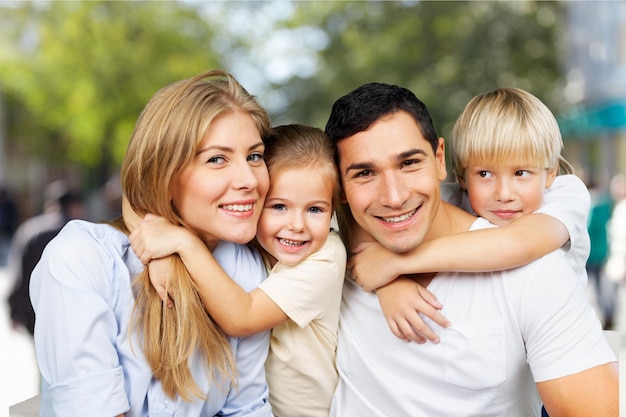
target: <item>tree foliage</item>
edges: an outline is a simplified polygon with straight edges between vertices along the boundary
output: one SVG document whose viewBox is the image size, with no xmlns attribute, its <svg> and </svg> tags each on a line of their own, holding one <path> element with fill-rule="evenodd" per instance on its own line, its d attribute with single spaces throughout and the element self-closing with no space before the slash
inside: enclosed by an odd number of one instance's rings
<svg viewBox="0 0 626 417">
<path fill-rule="evenodd" d="M 429 106 L 439 134 L 445 137 L 467 101 L 476 94 L 500 86 L 518 86 L 531 91 L 557 112 L 561 96 L 561 54 L 559 38 L 562 6 L 555 2 L 533 1 L 345 1 L 339 2 L 285 1 L 223 2 L 82 1 L 15 3 L 0 6 L 0 23 L 4 28 L 0 46 L 0 83 L 10 115 L 10 134 L 26 152 L 49 156 L 56 154 L 104 172 L 120 162 L 137 116 L 151 94 L 164 85 L 209 68 L 221 67 L 230 71 L 267 106 L 274 123 L 297 122 L 324 127 L 331 105 L 337 98 L 361 84 L 372 81 L 396 83 L 410 88 Z"/>
<path fill-rule="evenodd" d="M 378 2 L 299 2 L 292 18 L 282 22 L 284 27 L 291 28 L 307 25 L 321 28 L 327 37 L 327 46 L 319 52 L 318 67 L 313 78 L 295 76 L 280 87 L 290 99 L 286 118 L 323 127 L 335 99 L 363 83 L 377 81 L 400 84 L 413 90 L 429 107 L 441 135 L 448 135 L 457 116 L 473 95 L 501 86 L 516 86 L 527 89 L 543 100 L 555 111 L 560 98 L 561 78 L 561 53 L 558 35 L 562 12 L 557 2 L 491 2 L 382 1 Z"/>
<path fill-rule="evenodd" d="M 158 89 L 173 81 L 219 65 L 210 43 L 213 34 L 209 25 L 197 14 L 195 9 L 176 2 L 34 2 L 3 9 L 4 20 L 12 20 L 7 46 L 0 72 L 0 82 L 11 103 L 15 100 L 23 106 L 21 117 L 16 113 L 9 126 L 11 137 L 19 137 L 25 151 L 51 155 L 56 154 L 80 163 L 89 168 L 99 168 L 104 178 L 120 162 L 137 117 L 150 96 Z M 34 132 L 31 124 L 38 125 Z"/>
</svg>

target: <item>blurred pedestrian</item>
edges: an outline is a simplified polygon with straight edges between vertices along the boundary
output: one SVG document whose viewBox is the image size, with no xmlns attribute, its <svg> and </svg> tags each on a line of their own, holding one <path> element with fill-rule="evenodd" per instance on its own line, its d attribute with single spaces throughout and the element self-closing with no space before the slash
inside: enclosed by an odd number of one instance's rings
<svg viewBox="0 0 626 417">
<path fill-rule="evenodd" d="M 596 296 L 596 300 L 601 316 L 604 329 L 611 330 L 613 326 L 616 299 L 615 284 L 607 279 L 605 272 L 605 265 L 608 255 L 608 248 L 607 225 L 613 209 L 613 199 L 609 190 L 598 190 L 591 184 L 589 184 L 592 199 L 587 228 L 591 244 L 590 253 L 586 263 L 586 268 L 589 279 L 593 281 Z"/>
<path fill-rule="evenodd" d="M 16 328 L 22 326 L 32 335 L 34 328 L 34 312 L 29 297 L 29 285 L 31 273 L 40 258 L 45 247 L 67 222 L 72 219 L 82 219 L 86 215 L 81 195 L 76 191 L 70 189 L 63 180 L 58 180 L 51 183 L 46 187 L 44 205 L 42 213 L 28 219 L 18 227 L 12 239 L 8 257 L 8 273 L 13 286 L 9 294 L 8 301 L 12 325 Z"/>
<path fill-rule="evenodd" d="M 5 266 L 7 261 L 8 252 L 11 240 L 18 224 L 18 219 L 17 206 L 8 189 L 4 186 L 0 186 L 0 266 Z"/>
<path fill-rule="evenodd" d="M 614 203 L 614 207 L 609 221 L 607 227 L 607 232 L 609 249 L 609 253 L 605 268 L 605 272 L 608 278 L 614 283 L 619 284 L 626 279 L 626 174 L 617 174 L 612 178 L 610 186 L 611 194 Z"/>
</svg>

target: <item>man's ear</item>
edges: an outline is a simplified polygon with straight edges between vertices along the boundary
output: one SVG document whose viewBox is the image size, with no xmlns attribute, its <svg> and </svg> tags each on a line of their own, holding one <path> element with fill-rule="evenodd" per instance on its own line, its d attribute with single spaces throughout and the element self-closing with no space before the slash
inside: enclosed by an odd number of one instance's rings
<svg viewBox="0 0 626 417">
<path fill-rule="evenodd" d="M 438 137 L 438 145 L 435 153 L 435 157 L 437 161 L 439 176 L 439 181 L 443 181 L 447 178 L 447 174 L 445 156 L 445 141 L 443 137 Z"/>
<path fill-rule="evenodd" d="M 348 203 L 346 195 L 342 186 L 339 191 L 339 199 L 340 203 L 345 204 L 347 204 Z"/>
</svg>

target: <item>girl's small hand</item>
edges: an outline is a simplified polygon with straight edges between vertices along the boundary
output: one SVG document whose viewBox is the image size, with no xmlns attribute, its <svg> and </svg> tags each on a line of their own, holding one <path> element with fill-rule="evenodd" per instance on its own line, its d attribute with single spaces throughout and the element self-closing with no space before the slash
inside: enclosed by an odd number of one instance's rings
<svg viewBox="0 0 626 417">
<path fill-rule="evenodd" d="M 169 276 L 171 269 L 172 256 L 153 260 L 148 264 L 150 281 L 162 300 L 167 306 L 168 308 L 172 308 L 174 305 L 173 299 L 171 298 L 169 290 L 171 288 L 169 280 Z"/>
<path fill-rule="evenodd" d="M 161 258 L 180 252 L 182 248 L 189 239 L 200 239 L 187 229 L 181 226 L 174 225 L 164 218 L 157 215 L 147 214 L 132 232 L 129 237 L 132 249 L 145 266 L 152 260 Z"/>
</svg>

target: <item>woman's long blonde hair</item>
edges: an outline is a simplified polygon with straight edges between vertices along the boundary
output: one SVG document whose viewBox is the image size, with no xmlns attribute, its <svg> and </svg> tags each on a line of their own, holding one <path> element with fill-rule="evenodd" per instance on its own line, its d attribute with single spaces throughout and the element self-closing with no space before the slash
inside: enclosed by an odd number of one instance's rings
<svg viewBox="0 0 626 417">
<path fill-rule="evenodd" d="M 234 111 L 241 111 L 251 115 L 263 139 L 269 134 L 270 125 L 267 113 L 245 89 L 229 74 L 220 70 L 212 70 L 162 88 L 151 98 L 138 119 L 121 169 L 121 180 L 123 193 L 133 211 L 141 217 L 150 212 L 164 217 L 174 224 L 187 226 L 171 202 L 172 189 L 181 173 L 195 155 L 206 130 L 217 116 Z M 133 315 L 134 324 L 140 331 L 141 346 L 155 377 L 161 382 L 164 392 L 171 398 L 178 396 L 188 401 L 194 397 L 205 398 L 195 381 L 189 367 L 189 361 L 198 349 L 204 359 L 207 373 L 215 383 L 236 386 L 236 368 L 228 338 L 209 316 L 202 303 L 196 286 L 180 258 L 175 255 L 171 267 L 169 283 L 174 299 L 174 308 L 166 308 L 150 281 L 147 267 L 134 281 L 133 288 L 136 299 Z M 123 218 L 111 223 L 127 232 Z"/>
</svg>

